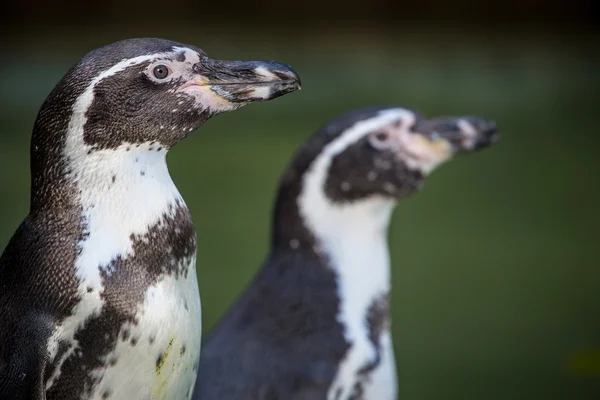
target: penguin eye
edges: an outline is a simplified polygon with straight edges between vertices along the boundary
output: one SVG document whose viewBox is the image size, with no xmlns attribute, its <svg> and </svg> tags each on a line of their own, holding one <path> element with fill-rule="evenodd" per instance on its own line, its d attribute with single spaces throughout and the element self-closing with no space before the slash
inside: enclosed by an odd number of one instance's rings
<svg viewBox="0 0 600 400">
<path fill-rule="evenodd" d="M 378 132 L 374 134 L 374 139 L 379 142 L 386 142 L 389 138 L 389 134 L 385 132 Z"/>
<path fill-rule="evenodd" d="M 170 75 L 170 71 L 168 67 L 166 65 L 160 64 L 162 65 L 158 65 L 153 68 L 153 73 L 154 77 L 161 80 L 166 78 Z"/>
<path fill-rule="evenodd" d="M 392 135 L 388 132 L 382 131 L 378 131 L 370 134 L 369 139 L 370 144 L 375 148 L 381 150 L 387 148 L 389 148 L 392 144 L 393 139 Z"/>
</svg>

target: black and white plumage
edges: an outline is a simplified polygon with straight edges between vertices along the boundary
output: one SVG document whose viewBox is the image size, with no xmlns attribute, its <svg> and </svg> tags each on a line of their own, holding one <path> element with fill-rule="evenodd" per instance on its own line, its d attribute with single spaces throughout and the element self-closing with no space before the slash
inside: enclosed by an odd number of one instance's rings
<svg viewBox="0 0 600 400">
<path fill-rule="evenodd" d="M 149 38 L 124 40 L 93 51 L 77 63 L 56 86 L 42 106 L 34 126 L 31 147 L 31 211 L 11 239 L 0 260 L 0 399 L 27 399 L 189 399 L 195 380 L 200 347 L 201 313 L 195 266 L 196 237 L 189 211 L 171 179 L 166 164 L 166 151 L 214 115 L 256 101 L 269 100 L 298 89 L 299 77 L 285 64 L 263 61 L 237 62 L 212 60 L 199 48 L 166 40 Z"/>
<path fill-rule="evenodd" d="M 495 125 L 485 119 L 472 117 L 426 119 L 411 110 L 395 107 L 373 107 L 355 111 L 331 121 L 314 135 L 298 152 L 282 178 L 274 210 L 270 254 L 252 283 L 211 333 L 203 345 L 194 399 L 205 400 L 225 399 L 332 400 L 390 400 L 396 398 L 396 374 L 389 318 L 390 268 L 387 240 L 387 227 L 396 201 L 419 189 L 428 174 L 437 166 L 459 152 L 472 151 L 491 143 L 497 136 Z"/>
</svg>

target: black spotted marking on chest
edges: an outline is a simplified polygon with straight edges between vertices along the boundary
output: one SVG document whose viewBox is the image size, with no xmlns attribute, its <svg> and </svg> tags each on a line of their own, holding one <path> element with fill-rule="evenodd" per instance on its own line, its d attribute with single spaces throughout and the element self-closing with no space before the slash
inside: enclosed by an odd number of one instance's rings
<svg viewBox="0 0 600 400">
<path fill-rule="evenodd" d="M 368 380 L 371 373 L 380 365 L 382 357 L 381 336 L 389 327 L 389 294 L 385 294 L 380 297 L 375 299 L 369 308 L 366 318 L 365 323 L 369 331 L 369 339 L 376 350 L 376 356 L 374 360 L 364 365 L 358 372 L 357 380 L 354 386 L 352 394 L 348 400 L 364 400 L 364 385 Z"/>
<path fill-rule="evenodd" d="M 118 359 L 105 360 L 107 356 L 114 350 L 119 340 L 129 341 L 129 345 L 134 346 L 140 338 L 133 336 L 128 329 L 121 329 L 128 323 L 137 324 L 136 315 L 148 288 L 157 283 L 164 277 L 171 276 L 184 278 L 187 273 L 196 273 L 186 269 L 194 256 L 196 247 L 196 237 L 189 212 L 183 204 L 177 203 L 163 217 L 161 221 L 151 228 L 144 235 L 131 237 L 133 244 L 134 255 L 126 258 L 118 257 L 106 266 L 99 266 L 104 290 L 100 295 L 104 303 L 100 314 L 92 317 L 87 321 L 84 327 L 75 333 L 75 339 L 79 344 L 79 349 L 67 358 L 62 365 L 60 375 L 48 392 L 49 398 L 78 398 L 91 394 L 99 382 L 91 373 L 110 365 L 118 364 Z M 155 362 L 150 355 L 147 362 Z M 168 324 L 169 320 L 160 322 Z"/>
</svg>

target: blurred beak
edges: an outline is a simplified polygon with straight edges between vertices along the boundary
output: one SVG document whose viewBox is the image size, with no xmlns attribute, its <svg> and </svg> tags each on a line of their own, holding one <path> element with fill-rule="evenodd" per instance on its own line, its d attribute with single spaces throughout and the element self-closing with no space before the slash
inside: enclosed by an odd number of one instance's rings
<svg viewBox="0 0 600 400">
<path fill-rule="evenodd" d="M 445 149 L 454 153 L 473 151 L 486 147 L 499 139 L 499 135 L 495 123 L 486 119 L 477 117 L 447 117 L 428 120 L 424 119 L 418 120 L 412 129 L 413 132 L 421 135 L 423 141 L 433 148 Z"/>
<path fill-rule="evenodd" d="M 475 117 L 449 117 L 428 120 L 423 118 L 417 118 L 409 130 L 399 135 L 397 151 L 399 156 L 409 165 L 420 170 L 426 174 L 430 172 L 442 163 L 448 160 L 457 153 L 473 151 L 487 146 L 496 141 L 499 137 L 495 123 L 486 119 Z"/>
<path fill-rule="evenodd" d="M 215 95 L 219 97 L 221 101 L 236 104 L 271 100 L 300 89 L 300 79 L 297 73 L 287 65 L 272 61 L 224 61 L 205 59 L 196 65 L 195 72 L 200 75 L 198 80 L 194 84 L 210 90 Z"/>
</svg>

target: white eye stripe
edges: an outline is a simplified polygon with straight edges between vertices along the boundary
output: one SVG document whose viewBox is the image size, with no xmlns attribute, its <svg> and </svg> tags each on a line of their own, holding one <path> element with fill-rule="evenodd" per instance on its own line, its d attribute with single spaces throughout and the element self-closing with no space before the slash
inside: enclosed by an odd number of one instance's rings
<svg viewBox="0 0 600 400">
<path fill-rule="evenodd" d="M 182 78 L 189 79 L 193 78 L 193 65 L 200 61 L 200 57 L 196 51 L 188 48 L 175 46 L 173 49 L 173 53 L 155 59 L 149 64 L 145 70 L 145 73 L 151 81 L 158 83 L 163 83 L 168 82 Z M 164 78 L 159 78 L 154 73 L 155 67 L 165 65 L 169 70 L 169 74 Z"/>
</svg>

